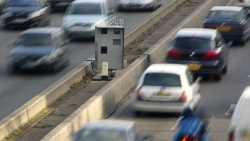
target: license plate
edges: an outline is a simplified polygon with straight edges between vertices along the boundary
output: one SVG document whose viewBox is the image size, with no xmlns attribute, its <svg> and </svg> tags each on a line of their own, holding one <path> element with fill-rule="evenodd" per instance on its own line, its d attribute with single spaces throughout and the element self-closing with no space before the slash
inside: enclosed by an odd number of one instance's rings
<svg viewBox="0 0 250 141">
<path fill-rule="evenodd" d="M 28 20 L 26 19 L 16 19 L 11 22 L 16 23 L 22 23 Z"/>
<path fill-rule="evenodd" d="M 188 69 L 191 70 L 196 71 L 200 69 L 201 68 L 201 64 L 188 64 Z"/>
<path fill-rule="evenodd" d="M 153 96 L 158 97 L 162 97 L 171 96 L 171 94 L 170 93 L 166 93 L 160 92 L 158 93 L 157 93 Z"/>
<path fill-rule="evenodd" d="M 250 133 L 248 132 L 244 132 L 242 135 L 241 140 L 239 141 L 250 141 Z"/>
<path fill-rule="evenodd" d="M 227 32 L 232 28 L 229 26 L 217 26 L 216 30 L 217 29 L 219 31 Z"/>
</svg>

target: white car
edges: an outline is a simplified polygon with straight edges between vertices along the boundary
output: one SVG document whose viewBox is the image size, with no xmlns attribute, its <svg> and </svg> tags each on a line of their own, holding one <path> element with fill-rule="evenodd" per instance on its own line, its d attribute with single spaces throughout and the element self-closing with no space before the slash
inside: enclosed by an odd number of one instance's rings
<svg viewBox="0 0 250 141">
<path fill-rule="evenodd" d="M 199 82 L 200 78 L 194 80 L 193 74 L 189 71 L 187 65 L 177 64 L 154 64 L 149 66 L 142 75 L 134 92 L 133 107 L 136 116 L 142 112 L 159 112 L 176 113 L 180 113 L 186 108 L 190 108 L 193 110 L 197 105 L 201 97 L 199 91 L 200 86 Z"/>
<path fill-rule="evenodd" d="M 150 136 L 146 135 L 147 136 L 142 136 L 142 134 L 136 131 L 135 124 L 133 121 L 123 120 L 98 120 L 96 121 L 92 121 L 85 124 L 80 130 L 77 134 L 77 135 L 74 141 L 151 141 L 152 139 Z"/>
<path fill-rule="evenodd" d="M 250 0 L 236 0 L 237 5 L 236 3 L 236 5 L 240 7 L 243 7 L 249 15 L 250 11 Z"/>
</svg>

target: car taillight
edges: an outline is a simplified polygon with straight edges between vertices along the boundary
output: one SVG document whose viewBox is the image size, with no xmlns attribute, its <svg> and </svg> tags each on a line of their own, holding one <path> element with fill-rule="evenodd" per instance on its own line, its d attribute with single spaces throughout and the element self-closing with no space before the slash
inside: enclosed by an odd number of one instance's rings
<svg viewBox="0 0 250 141">
<path fill-rule="evenodd" d="M 234 141 L 234 131 L 230 131 L 229 136 L 229 141 Z"/>
<path fill-rule="evenodd" d="M 244 0 L 238 0 L 238 2 L 244 2 Z"/>
<path fill-rule="evenodd" d="M 172 49 L 167 52 L 168 57 L 172 57 L 179 58 L 181 55 L 181 51 L 176 49 Z"/>
<path fill-rule="evenodd" d="M 204 28 L 214 29 L 218 26 L 210 24 L 209 24 L 204 24 L 203 27 Z"/>
<path fill-rule="evenodd" d="M 194 137 L 192 136 L 187 136 L 189 135 L 185 136 L 180 140 L 183 141 L 193 141 L 194 139 Z"/>
<path fill-rule="evenodd" d="M 185 90 L 180 97 L 178 101 L 186 101 L 187 100 L 187 96 Z"/>
<path fill-rule="evenodd" d="M 136 96 L 137 100 L 141 100 L 142 99 L 140 91 L 142 87 L 141 85 L 141 87 L 137 89 Z"/>
<path fill-rule="evenodd" d="M 244 30 L 244 26 L 242 25 L 239 25 L 235 26 L 231 26 L 231 30 Z"/>
<path fill-rule="evenodd" d="M 221 56 L 220 55 L 218 52 L 214 51 L 209 51 L 205 53 L 203 57 L 203 59 L 217 59 Z"/>
</svg>

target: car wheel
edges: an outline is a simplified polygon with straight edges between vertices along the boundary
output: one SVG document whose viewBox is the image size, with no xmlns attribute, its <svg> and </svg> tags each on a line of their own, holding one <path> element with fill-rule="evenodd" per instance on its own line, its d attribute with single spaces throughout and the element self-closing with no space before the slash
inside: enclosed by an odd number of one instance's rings
<svg viewBox="0 0 250 141">
<path fill-rule="evenodd" d="M 216 77 L 215 75 L 214 80 L 220 81 L 222 78 L 222 73 L 221 69 L 218 73 L 217 75 L 216 73 Z"/>
<path fill-rule="evenodd" d="M 222 71 L 224 75 L 225 74 L 226 74 L 228 69 L 228 65 L 226 65 L 223 69 Z"/>
</svg>

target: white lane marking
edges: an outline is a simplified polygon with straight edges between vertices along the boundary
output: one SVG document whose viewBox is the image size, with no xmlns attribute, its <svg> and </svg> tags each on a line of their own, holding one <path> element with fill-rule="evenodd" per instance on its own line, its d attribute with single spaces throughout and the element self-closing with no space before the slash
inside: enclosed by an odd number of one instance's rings
<svg viewBox="0 0 250 141">
<path fill-rule="evenodd" d="M 236 106 L 236 104 L 231 104 L 229 108 L 226 112 L 225 115 L 229 115 L 227 116 L 232 115 L 233 112 Z"/>
</svg>

